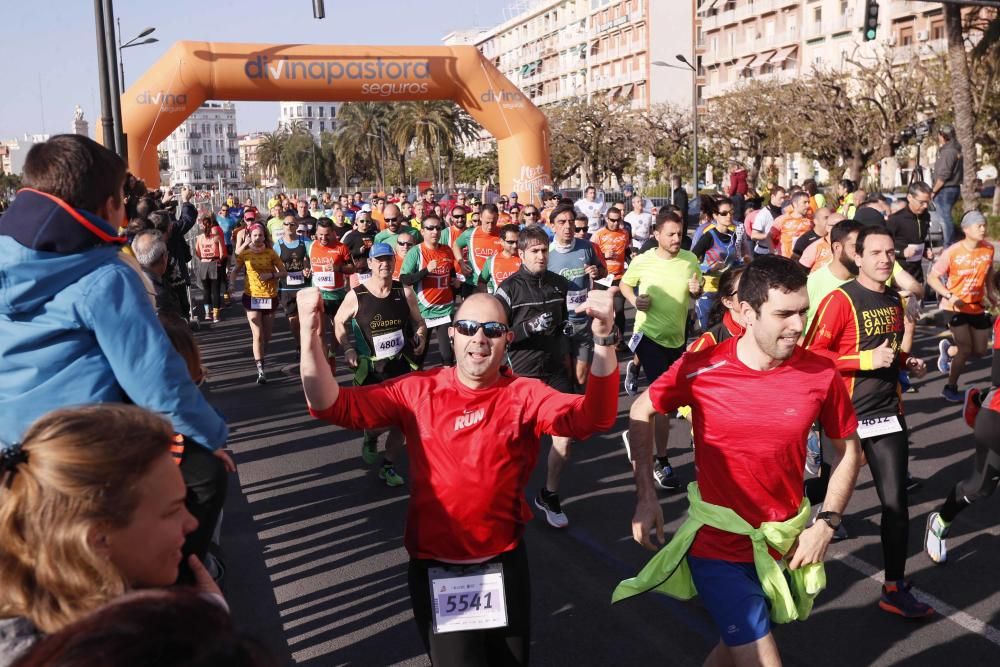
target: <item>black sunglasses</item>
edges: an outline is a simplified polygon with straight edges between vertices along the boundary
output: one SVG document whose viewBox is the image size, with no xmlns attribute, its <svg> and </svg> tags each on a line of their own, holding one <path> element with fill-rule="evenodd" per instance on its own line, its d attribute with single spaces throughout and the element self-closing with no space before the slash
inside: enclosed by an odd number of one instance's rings
<svg viewBox="0 0 1000 667">
<path fill-rule="evenodd" d="M 732 215 L 732 211 L 719 211 L 715 214 L 718 216 L 723 216 L 728 217 Z"/>
<path fill-rule="evenodd" d="M 397 220 L 401 219 L 397 217 L 388 218 L 390 217 L 385 217 L 384 220 L 386 223 L 399 221 Z"/>
<path fill-rule="evenodd" d="M 463 319 L 455 322 L 453 326 L 457 332 L 465 336 L 474 336 L 481 327 L 484 333 L 487 338 L 498 338 L 506 334 L 509 330 L 507 325 L 499 322 L 480 322 L 473 320 L 467 320 Z"/>
<path fill-rule="evenodd" d="M 576 233 L 582 233 L 587 231 L 587 227 L 576 227 L 574 228 Z"/>
<path fill-rule="evenodd" d="M 441 228 L 440 226 L 432 225 L 429 226 L 425 225 L 421 228 L 426 231 L 440 230 Z"/>
<path fill-rule="evenodd" d="M 409 242 L 397 241 L 397 245 L 404 247 L 412 247 L 416 244 L 413 242 Z"/>
<path fill-rule="evenodd" d="M 538 215 L 538 212 L 534 211 L 526 211 L 522 214 L 526 217 L 533 217 Z"/>
</svg>

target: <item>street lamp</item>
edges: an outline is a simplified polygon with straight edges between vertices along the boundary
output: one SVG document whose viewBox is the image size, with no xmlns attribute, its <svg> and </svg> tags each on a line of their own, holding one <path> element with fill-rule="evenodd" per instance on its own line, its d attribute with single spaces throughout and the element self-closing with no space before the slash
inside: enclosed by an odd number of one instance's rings
<svg viewBox="0 0 1000 667">
<path fill-rule="evenodd" d="M 661 61 L 653 61 L 651 64 L 655 66 L 679 69 L 689 69 L 692 73 L 692 140 L 693 162 L 693 186 L 695 199 L 699 194 L 698 183 L 699 178 L 698 163 L 698 119 L 697 106 L 698 102 L 697 97 L 697 69 L 683 54 L 676 54 L 675 58 L 686 66 L 684 67 Z"/>
<path fill-rule="evenodd" d="M 120 22 L 120 18 L 117 18 L 118 28 L 119 43 L 118 47 L 119 51 L 120 87 L 119 94 L 124 94 L 125 79 L 122 52 L 124 48 L 144 45 L 159 42 L 156 37 L 147 37 L 157 29 L 154 27 L 148 27 L 134 37 L 123 44 L 120 39 L 121 31 Z M 147 38 L 140 42 L 141 38 Z"/>
</svg>

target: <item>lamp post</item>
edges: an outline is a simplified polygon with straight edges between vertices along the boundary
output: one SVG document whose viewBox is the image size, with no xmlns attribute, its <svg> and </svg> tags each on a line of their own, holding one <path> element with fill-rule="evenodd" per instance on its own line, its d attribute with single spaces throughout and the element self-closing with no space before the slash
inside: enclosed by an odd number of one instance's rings
<svg viewBox="0 0 1000 667">
<path fill-rule="evenodd" d="M 118 18 L 118 40 L 120 79 L 120 87 L 119 94 L 124 94 L 125 78 L 122 51 L 125 48 L 144 45 L 159 42 L 156 37 L 147 37 L 157 29 L 154 27 L 148 27 L 131 39 L 124 43 L 121 43 L 120 34 L 121 36 L 120 18 Z M 141 38 L 147 38 L 140 42 Z"/>
<path fill-rule="evenodd" d="M 655 66 L 679 69 L 689 69 L 692 73 L 692 141 L 693 163 L 693 183 L 694 197 L 697 198 L 699 193 L 698 182 L 699 178 L 698 165 L 698 119 L 697 106 L 698 102 L 697 95 L 697 69 L 683 54 L 678 54 L 674 57 L 686 66 L 684 67 L 661 61 L 653 61 L 651 64 Z"/>
</svg>

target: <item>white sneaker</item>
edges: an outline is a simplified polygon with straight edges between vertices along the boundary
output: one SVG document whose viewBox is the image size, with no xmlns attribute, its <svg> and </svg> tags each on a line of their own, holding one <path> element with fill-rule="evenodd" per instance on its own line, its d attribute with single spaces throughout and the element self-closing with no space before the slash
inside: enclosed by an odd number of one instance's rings
<svg viewBox="0 0 1000 667">
<path fill-rule="evenodd" d="M 937 362 L 937 368 L 942 373 L 948 373 L 950 370 L 951 360 L 948 353 L 950 348 L 950 341 L 946 339 L 939 342 L 939 356 Z"/>
<path fill-rule="evenodd" d="M 535 505 L 544 512 L 546 520 L 552 527 L 561 529 L 568 527 L 568 518 L 562 511 L 558 494 L 549 494 L 545 497 L 540 490 L 536 496 L 535 501 Z"/>
<path fill-rule="evenodd" d="M 928 517 L 926 526 L 925 545 L 925 550 L 930 559 L 937 564 L 945 563 L 947 559 L 947 555 L 946 536 L 948 531 L 948 527 L 941 518 L 939 512 L 931 512 Z"/>
<path fill-rule="evenodd" d="M 621 435 L 625 448 L 626 456 L 631 466 L 632 463 L 631 448 L 630 444 L 629 433 L 627 430 L 623 431 Z"/>
</svg>

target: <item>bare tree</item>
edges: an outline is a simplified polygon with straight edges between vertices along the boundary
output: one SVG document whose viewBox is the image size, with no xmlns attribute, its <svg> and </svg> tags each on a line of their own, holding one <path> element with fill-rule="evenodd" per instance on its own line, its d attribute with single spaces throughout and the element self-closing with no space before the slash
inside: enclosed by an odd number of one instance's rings
<svg viewBox="0 0 1000 667">
<path fill-rule="evenodd" d="M 975 192 L 973 183 L 976 177 L 975 118 L 968 63 L 966 59 L 966 43 L 960 6 L 945 3 L 944 8 L 947 39 L 948 44 L 947 57 L 950 74 L 952 101 L 954 112 L 956 138 L 962 147 L 964 168 L 962 190 L 964 210 L 969 211 L 978 205 L 978 196 Z"/>
</svg>

